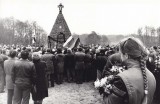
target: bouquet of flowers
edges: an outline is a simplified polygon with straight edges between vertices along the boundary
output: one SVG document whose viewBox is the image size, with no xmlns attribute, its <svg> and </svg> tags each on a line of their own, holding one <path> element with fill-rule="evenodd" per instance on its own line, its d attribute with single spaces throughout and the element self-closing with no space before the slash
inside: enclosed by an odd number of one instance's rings
<svg viewBox="0 0 160 104">
<path fill-rule="evenodd" d="M 116 74 L 120 73 L 124 71 L 124 67 L 118 66 L 112 66 L 112 68 L 110 70 L 111 72 Z"/>
<path fill-rule="evenodd" d="M 114 77 L 115 76 L 111 75 L 110 76 L 102 78 L 101 80 L 97 79 L 94 83 L 95 88 L 98 89 L 103 88 L 105 93 L 109 94 L 112 92 L 110 92 L 112 88 L 112 85 L 110 83 L 111 79 L 112 81 Z"/>
<path fill-rule="evenodd" d="M 103 93 L 108 94 L 108 95 L 111 94 L 112 88 L 112 86 L 111 81 L 115 78 L 113 77 L 119 73 L 123 72 L 125 70 L 124 67 L 116 66 L 111 66 L 113 67 L 109 70 L 112 72 L 112 75 L 107 76 L 101 79 L 97 79 L 94 83 L 95 88 L 101 90 L 103 87 Z"/>
</svg>

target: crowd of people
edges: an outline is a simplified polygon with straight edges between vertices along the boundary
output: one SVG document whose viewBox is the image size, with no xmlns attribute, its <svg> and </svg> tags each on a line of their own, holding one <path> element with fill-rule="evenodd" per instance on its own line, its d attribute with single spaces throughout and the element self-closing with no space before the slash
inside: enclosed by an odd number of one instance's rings
<svg viewBox="0 0 160 104">
<path fill-rule="evenodd" d="M 102 72 L 104 66 L 107 60 L 107 55 L 111 54 L 113 51 L 113 49 L 108 47 L 104 49 L 101 48 L 97 49 L 89 47 L 83 47 L 71 49 L 63 48 L 52 49 L 48 48 L 47 49 L 43 49 L 40 47 L 35 48 L 29 47 L 21 47 L 5 46 L 1 46 L 0 54 L 1 66 L 0 72 L 1 76 L 0 81 L 0 92 L 3 93 L 4 91 L 5 85 L 8 93 L 7 97 L 8 99 L 8 104 L 19 104 L 23 103 L 24 104 L 29 104 L 30 92 L 32 93 L 32 100 L 33 98 L 35 104 L 40 104 L 44 98 L 48 96 L 48 88 L 50 87 L 54 87 L 56 82 L 56 85 L 62 84 L 64 82 L 81 84 L 84 82 L 95 81 L 97 77 L 97 69 L 101 71 Z"/>
<path fill-rule="evenodd" d="M 97 46 L 92 47 L 86 46 L 82 46 L 78 48 L 68 49 L 70 48 L 45 49 L 41 47 L 37 48 L 27 47 L 6 47 L 1 46 L 0 63 L 0 92 L 3 93 L 4 91 L 4 86 L 6 86 L 7 92 L 8 104 L 29 104 L 30 92 L 32 93 L 32 99 L 34 100 L 34 104 L 42 104 L 43 99 L 48 96 L 48 87 L 54 87 L 56 82 L 57 86 L 64 82 L 81 84 L 84 82 L 95 81 L 99 82 L 105 78 L 105 81 L 103 80 L 105 86 L 100 85 L 98 89 L 100 93 L 104 95 L 103 98 L 105 104 L 152 104 L 152 101 L 155 97 L 158 101 L 158 97 L 160 93 L 159 88 L 160 84 L 159 80 L 160 61 L 159 62 L 160 56 L 160 48 L 155 46 L 147 49 L 140 41 L 135 38 L 128 38 L 121 41 L 118 45 L 113 47 L 107 46 L 103 47 Z M 121 67 L 123 70 L 117 70 L 116 67 Z M 110 79 L 109 82 L 106 78 Z M 156 93 L 154 93 L 156 89 Z"/>
</svg>

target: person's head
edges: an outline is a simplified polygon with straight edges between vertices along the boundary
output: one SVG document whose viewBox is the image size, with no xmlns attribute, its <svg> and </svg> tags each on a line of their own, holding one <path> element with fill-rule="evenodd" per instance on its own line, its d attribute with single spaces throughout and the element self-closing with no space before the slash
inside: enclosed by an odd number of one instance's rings
<svg viewBox="0 0 160 104">
<path fill-rule="evenodd" d="M 62 53 L 62 49 L 61 48 L 57 48 L 57 53 Z"/>
<path fill-rule="evenodd" d="M 89 48 L 87 48 L 86 50 L 85 48 L 85 52 L 86 54 L 90 52 Z"/>
<path fill-rule="evenodd" d="M 9 53 L 9 57 L 13 58 L 16 57 L 17 52 L 14 50 L 10 50 Z"/>
<path fill-rule="evenodd" d="M 120 52 L 122 61 L 125 61 L 127 59 L 131 59 L 139 61 L 141 70 L 142 72 L 144 83 L 144 89 L 145 97 L 147 97 L 148 91 L 148 82 L 146 73 L 145 62 L 145 58 L 148 54 L 147 48 L 145 48 L 145 47 L 141 41 L 139 39 L 135 38 L 131 37 L 133 38 L 127 38 L 121 42 L 120 43 Z"/>
<path fill-rule="evenodd" d="M 51 53 L 51 49 L 49 47 L 46 51 L 46 52 Z"/>
<path fill-rule="evenodd" d="M 68 49 L 66 48 L 64 48 L 63 53 L 64 54 L 66 54 Z"/>
<path fill-rule="evenodd" d="M 30 48 L 26 48 L 26 49 L 30 54 L 31 50 Z"/>
<path fill-rule="evenodd" d="M 122 61 L 124 61 L 129 58 L 131 59 L 135 59 L 142 58 L 146 57 L 148 54 L 147 48 L 145 48 L 145 47 L 141 41 L 137 38 L 129 37 L 131 38 L 127 38 L 121 41 L 119 47 L 120 50 L 119 50 L 121 54 Z"/>
<path fill-rule="evenodd" d="M 24 49 L 21 53 L 21 58 L 23 59 L 27 59 L 29 55 L 29 52 L 25 50 Z"/>
<path fill-rule="evenodd" d="M 77 52 L 77 48 L 73 48 L 73 52 Z"/>
<path fill-rule="evenodd" d="M 32 57 L 33 61 L 37 61 L 40 60 L 41 56 L 38 52 L 34 52 L 33 54 L 32 52 Z"/>
<path fill-rule="evenodd" d="M 78 47 L 78 51 L 81 52 L 84 50 L 80 47 L 79 49 Z"/>
<path fill-rule="evenodd" d="M 152 48 L 154 47 L 150 47 L 149 49 L 150 53 L 152 53 L 156 51 Z"/>
<path fill-rule="evenodd" d="M 105 50 L 104 49 L 100 49 L 100 53 L 101 55 L 105 55 Z"/>
<path fill-rule="evenodd" d="M 6 49 L 3 49 L 2 52 L 2 54 L 6 54 Z"/>
<path fill-rule="evenodd" d="M 26 47 L 23 47 L 22 50 L 26 50 Z"/>
<path fill-rule="evenodd" d="M 157 46 L 153 46 L 153 48 L 156 52 L 157 50 Z"/>
<path fill-rule="evenodd" d="M 70 53 L 68 54 L 72 53 L 72 50 L 68 48 L 67 51 L 67 53 Z"/>
</svg>

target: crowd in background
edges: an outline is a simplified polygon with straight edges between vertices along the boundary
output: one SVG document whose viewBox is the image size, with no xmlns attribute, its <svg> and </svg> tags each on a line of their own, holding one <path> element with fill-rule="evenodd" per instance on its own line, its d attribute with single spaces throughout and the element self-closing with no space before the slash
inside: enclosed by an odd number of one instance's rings
<svg viewBox="0 0 160 104">
<path fill-rule="evenodd" d="M 94 81 L 103 77 L 107 74 L 111 74 L 110 70 L 113 65 L 121 63 L 120 56 L 116 52 L 118 51 L 118 47 L 114 47 L 106 46 L 105 47 L 97 46 L 92 47 L 86 46 L 82 46 L 78 48 L 69 49 L 65 48 L 60 48 L 54 49 L 39 47 L 5 46 L 1 46 L 0 53 L 1 51 L 0 58 L 0 92 L 4 92 L 4 86 L 6 86 L 8 93 L 8 104 L 12 104 L 12 99 L 14 104 L 20 104 L 23 98 L 23 103 L 28 104 L 29 102 L 29 96 L 30 90 L 33 95 L 32 97 L 35 104 L 41 104 L 43 99 L 48 96 L 48 87 L 54 87 L 56 82 L 56 85 L 62 84 L 64 82 L 81 84 L 84 82 Z M 148 57 L 146 65 L 149 70 L 153 73 L 156 79 L 157 83 L 157 88 L 160 86 L 159 80 L 160 80 L 159 76 L 160 64 L 159 60 L 160 48 L 155 46 L 150 48 L 149 49 L 150 53 Z M 37 95 L 33 92 L 34 84 L 40 90 Z M 155 96 L 156 98 L 160 93 L 159 89 L 157 89 Z M 29 69 L 29 71 L 25 70 Z M 14 86 L 17 85 L 17 87 Z"/>
<path fill-rule="evenodd" d="M 1 76 L 0 81 L 0 93 L 4 92 L 5 85 L 8 93 L 8 104 L 18 104 L 22 101 L 27 104 L 29 101 L 29 94 L 30 90 L 32 93 L 32 97 L 36 104 L 42 103 L 43 98 L 47 97 L 48 95 L 48 90 L 46 90 L 50 87 L 54 87 L 56 82 L 57 85 L 64 83 L 63 82 L 82 84 L 84 82 L 95 81 L 96 79 L 100 74 L 97 74 L 97 69 L 101 71 L 102 72 L 104 66 L 107 60 L 108 55 L 113 53 L 113 49 L 108 46 L 105 48 L 93 47 L 95 48 L 87 47 L 83 47 L 71 49 L 63 48 L 51 49 L 47 48 L 45 49 L 41 47 L 25 47 L 19 46 L 17 47 L 13 46 L 9 46 L 3 45 L 5 46 L 1 46 L 1 53 L 0 57 L 1 61 L 1 68 L 0 72 Z M 36 85 L 36 89 L 38 90 L 39 89 L 41 93 L 34 93 L 34 85 Z"/>
</svg>

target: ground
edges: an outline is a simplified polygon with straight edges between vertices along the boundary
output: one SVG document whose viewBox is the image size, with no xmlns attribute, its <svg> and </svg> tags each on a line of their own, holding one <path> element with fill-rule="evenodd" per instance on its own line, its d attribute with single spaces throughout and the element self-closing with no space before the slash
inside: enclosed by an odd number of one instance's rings
<svg viewBox="0 0 160 104">
<path fill-rule="evenodd" d="M 99 95 L 98 91 L 94 88 L 93 83 L 94 82 L 90 82 L 81 84 L 69 83 L 64 83 L 60 85 L 54 85 L 56 86 L 48 89 L 49 95 L 49 97 L 47 97 L 44 99 L 43 104 L 102 104 L 102 96 Z M 7 93 L 5 90 L 5 93 L 0 93 L 0 104 L 7 104 Z M 30 104 L 33 104 L 32 97 L 30 100 Z M 160 103 L 156 102 L 158 103 L 152 103 L 155 104 L 160 104 Z"/>
<path fill-rule="evenodd" d="M 93 83 L 94 82 L 90 82 L 81 84 L 69 83 L 64 83 L 60 85 L 54 85 L 56 86 L 48 89 L 49 95 L 49 97 L 46 97 L 43 102 L 43 104 L 102 104 L 102 96 L 99 95 L 98 91 L 94 88 Z M 7 102 L 7 94 L 6 92 L 4 93 L 0 93 L 0 104 L 6 104 Z M 30 100 L 30 104 L 33 104 L 33 102 L 31 98 Z"/>
</svg>

